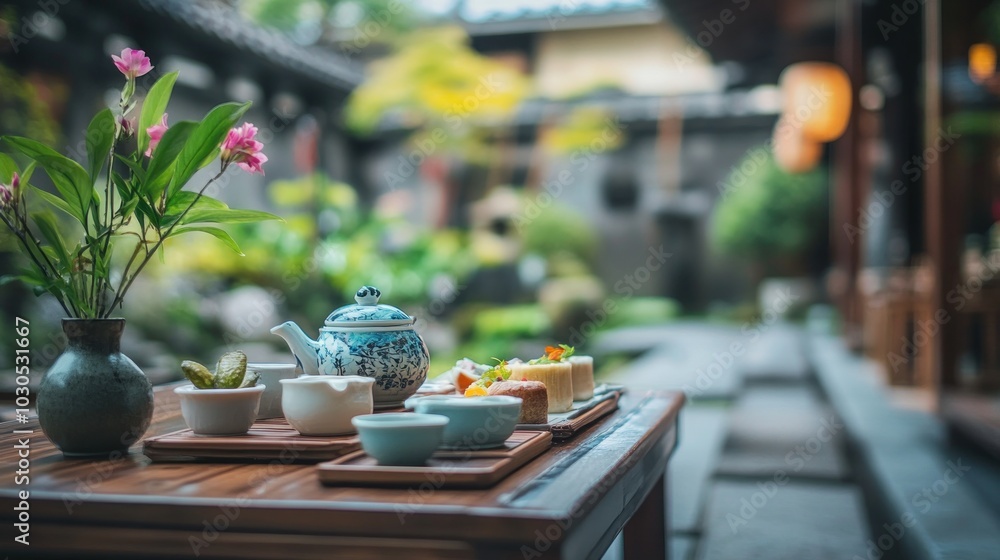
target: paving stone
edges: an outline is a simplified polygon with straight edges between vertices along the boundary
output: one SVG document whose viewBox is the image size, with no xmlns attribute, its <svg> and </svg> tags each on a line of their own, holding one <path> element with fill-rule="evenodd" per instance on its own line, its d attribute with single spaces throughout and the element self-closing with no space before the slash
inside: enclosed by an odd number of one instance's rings
<svg viewBox="0 0 1000 560">
<path fill-rule="evenodd" d="M 742 384 L 742 376 L 737 358 L 727 352 L 738 331 L 725 326 L 687 324 L 656 328 L 661 343 L 647 352 L 613 375 L 610 379 L 619 382 L 625 382 L 637 390 L 677 390 L 685 392 L 689 399 L 731 399 L 736 397 Z M 607 349 L 612 345 L 599 346 Z"/>
<path fill-rule="evenodd" d="M 668 496 L 670 507 L 669 519 L 672 532 L 699 532 L 709 479 L 720 456 L 727 432 L 730 407 L 723 403 L 689 403 L 682 409 L 679 421 L 679 444 L 669 464 Z"/>
<path fill-rule="evenodd" d="M 694 560 L 694 556 L 698 540 L 696 537 L 684 535 L 672 535 L 669 539 L 670 554 L 669 556 L 670 560 Z"/>
<path fill-rule="evenodd" d="M 847 479 L 849 472 L 843 449 L 843 426 L 830 407 L 823 403 L 809 386 L 778 387 L 767 386 L 748 389 L 738 400 L 731 413 L 728 438 L 716 470 L 718 475 L 742 476 L 769 478 L 779 471 L 793 477 L 816 477 L 837 480 Z"/>
<path fill-rule="evenodd" d="M 709 500 L 704 532 L 698 546 L 698 558 L 706 560 L 737 560 L 756 559 L 781 560 L 837 560 L 853 558 L 854 553 L 864 557 L 868 534 L 862 497 L 856 486 L 844 484 L 815 484 L 792 482 L 776 487 L 769 497 L 753 482 L 732 482 L 720 481 L 714 485 Z"/>
<path fill-rule="evenodd" d="M 804 344 L 802 334 L 797 327 L 781 323 L 776 323 L 770 326 L 761 324 L 747 336 L 746 353 L 742 361 L 743 376 L 747 383 L 768 382 L 792 382 L 803 381 L 809 377 L 809 363 L 803 348 Z"/>
</svg>

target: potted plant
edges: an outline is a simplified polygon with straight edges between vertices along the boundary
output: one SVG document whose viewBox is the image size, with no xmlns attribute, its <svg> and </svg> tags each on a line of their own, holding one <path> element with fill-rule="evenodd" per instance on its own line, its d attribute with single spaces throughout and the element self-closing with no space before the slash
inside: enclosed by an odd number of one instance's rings
<svg viewBox="0 0 1000 560">
<path fill-rule="evenodd" d="M 820 169 L 799 173 L 787 172 L 780 168 L 769 153 L 766 158 L 758 158 L 762 150 L 752 149 L 740 164 L 736 165 L 715 210 L 712 226 L 712 245 L 722 253 L 733 258 L 750 260 L 754 285 L 759 285 L 763 301 L 769 292 L 791 290 L 797 300 L 804 304 L 808 298 L 812 281 L 807 278 L 809 257 L 824 233 L 827 195 L 825 171 Z"/>
<path fill-rule="evenodd" d="M 40 386 L 36 406 L 42 430 L 67 455 L 105 454 L 126 448 L 140 438 L 151 421 L 153 402 L 151 385 L 141 370 L 118 350 L 125 319 L 114 317 L 136 279 L 171 238 L 187 233 L 208 233 L 238 251 L 231 236 L 215 224 L 275 219 L 270 213 L 233 209 L 204 193 L 233 164 L 251 173 L 264 173 L 261 166 L 266 160 L 252 124 L 237 125 L 250 103 L 226 103 L 213 108 L 202 120 L 168 123 L 166 110 L 177 73 L 162 75 L 148 91 L 136 116 L 136 79 L 153 68 L 142 50 L 126 49 L 112 60 L 126 78 L 117 108 L 100 110 L 88 126 L 85 138 L 87 161 L 81 164 L 32 139 L 15 136 L 0 137 L 7 146 L 31 162 L 21 168 L 10 156 L 0 153 L 0 218 L 16 239 L 29 265 L 16 277 L 31 286 L 37 294 L 48 293 L 59 302 L 67 316 L 63 323 L 69 346 L 48 371 Z M 195 173 L 218 159 L 218 172 L 197 190 L 184 190 Z M 35 169 L 43 170 L 55 188 L 53 194 L 30 183 Z M 69 215 L 80 238 L 72 239 L 64 233 L 54 212 Z M 124 264 L 116 264 L 111 257 L 121 249 Z"/>
<path fill-rule="evenodd" d="M 252 425 L 257 415 L 262 394 L 266 387 L 257 383 L 260 377 L 258 372 L 247 368 L 247 356 L 241 351 L 223 353 L 213 373 L 203 365 L 193 361 L 182 361 L 181 368 L 191 384 L 174 389 L 180 400 L 182 416 L 190 429 L 197 434 L 210 435 L 233 435 L 245 433 Z"/>
</svg>

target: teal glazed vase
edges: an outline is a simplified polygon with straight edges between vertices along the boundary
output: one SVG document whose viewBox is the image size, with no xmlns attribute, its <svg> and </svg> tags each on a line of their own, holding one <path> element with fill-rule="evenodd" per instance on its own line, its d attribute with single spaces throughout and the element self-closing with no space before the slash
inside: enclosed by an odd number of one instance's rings
<svg viewBox="0 0 1000 560">
<path fill-rule="evenodd" d="M 46 436 L 68 457 L 108 455 L 116 451 L 124 452 L 144 434 L 151 422 L 153 411 L 153 393 L 151 384 L 142 371 L 132 360 L 120 352 L 120 342 L 125 326 L 125 319 L 64 319 L 62 325 L 69 344 L 47 373 L 40 384 L 36 405 L 40 425 Z"/>
</svg>

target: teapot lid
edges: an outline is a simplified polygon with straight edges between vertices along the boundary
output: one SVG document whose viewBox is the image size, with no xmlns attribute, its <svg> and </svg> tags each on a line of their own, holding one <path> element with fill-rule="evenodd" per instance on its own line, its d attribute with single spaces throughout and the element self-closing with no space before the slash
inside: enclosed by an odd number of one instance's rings
<svg viewBox="0 0 1000 560">
<path fill-rule="evenodd" d="M 333 311 L 325 320 L 325 327 L 385 327 L 411 325 L 415 319 L 396 307 L 377 303 L 382 292 L 373 286 L 362 286 L 355 294 L 356 304 L 345 305 Z"/>
</svg>

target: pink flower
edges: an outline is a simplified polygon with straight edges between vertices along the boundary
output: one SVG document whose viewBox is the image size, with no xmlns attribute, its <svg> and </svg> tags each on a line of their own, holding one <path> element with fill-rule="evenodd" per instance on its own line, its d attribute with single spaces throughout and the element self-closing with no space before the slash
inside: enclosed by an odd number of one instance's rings
<svg viewBox="0 0 1000 560">
<path fill-rule="evenodd" d="M 122 133 L 126 138 L 132 136 L 135 132 L 136 123 L 134 118 L 130 119 L 122 116 L 117 120 Z"/>
<path fill-rule="evenodd" d="M 0 209 L 5 209 L 11 205 L 12 201 L 16 202 L 19 193 L 20 179 L 18 173 L 15 172 L 12 177 L 11 183 L 10 185 L 0 184 Z"/>
<path fill-rule="evenodd" d="M 145 56 L 144 50 L 137 50 L 129 48 L 124 48 L 120 56 L 111 55 L 114 63 L 121 73 L 131 80 L 139 76 L 142 76 L 149 72 L 153 67 L 150 63 L 150 59 Z"/>
<path fill-rule="evenodd" d="M 221 158 L 224 166 L 234 162 L 247 172 L 265 174 L 261 166 L 269 159 L 261 151 L 264 145 L 255 139 L 258 129 L 251 123 L 244 123 L 243 125 L 230 130 L 221 147 Z"/>
<path fill-rule="evenodd" d="M 161 119 L 161 123 L 148 127 L 146 131 L 150 138 L 149 146 L 145 152 L 146 157 L 151 157 L 153 151 L 156 147 L 166 131 L 168 130 L 167 119 L 167 115 L 165 112 Z"/>
</svg>

